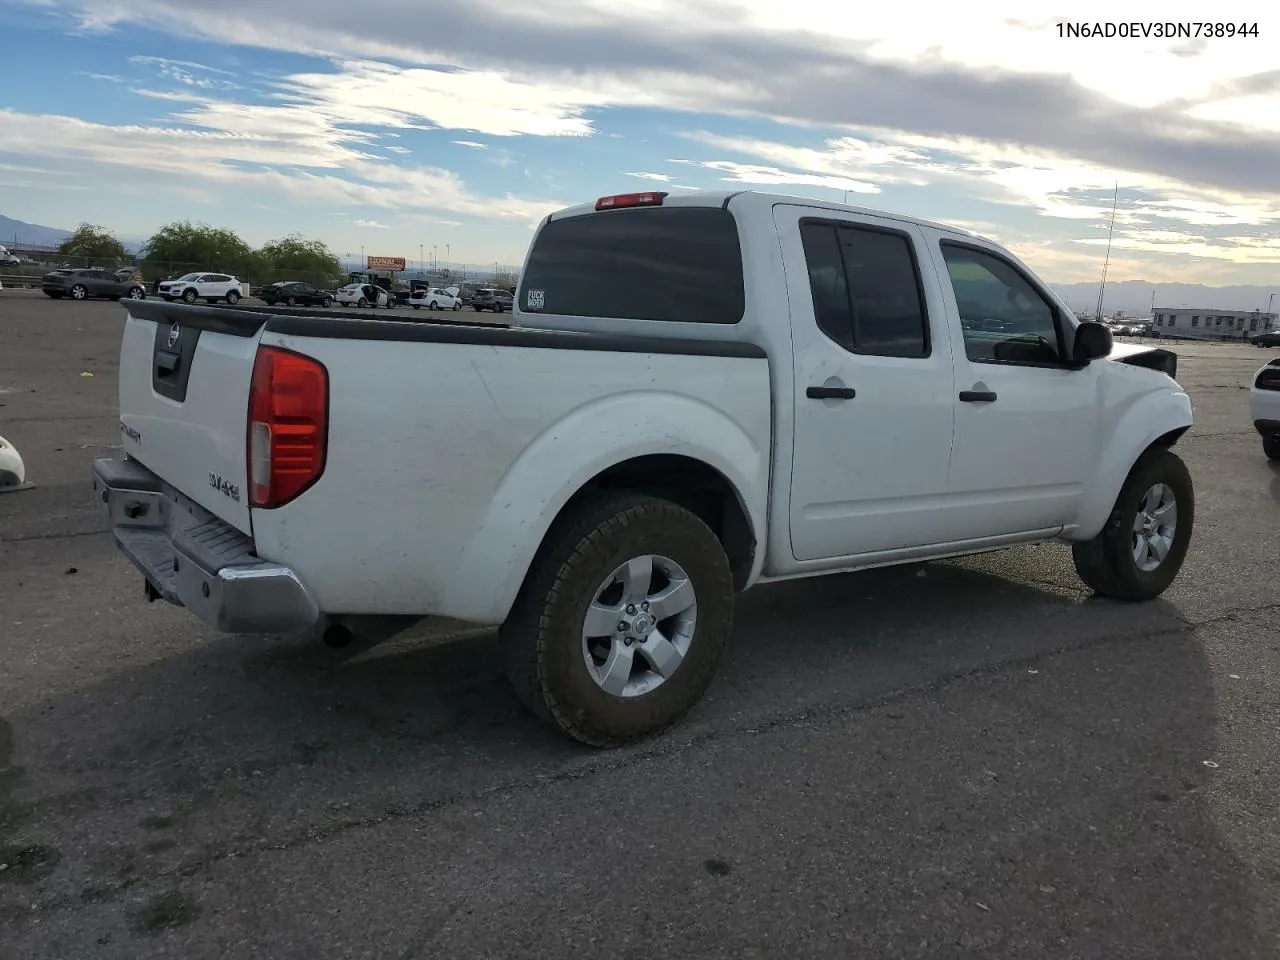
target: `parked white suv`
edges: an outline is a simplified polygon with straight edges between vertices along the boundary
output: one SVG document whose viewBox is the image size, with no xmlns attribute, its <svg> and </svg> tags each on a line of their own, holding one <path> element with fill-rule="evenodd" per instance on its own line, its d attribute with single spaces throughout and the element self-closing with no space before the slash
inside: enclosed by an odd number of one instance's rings
<svg viewBox="0 0 1280 960">
<path fill-rule="evenodd" d="M 763 583 L 1059 540 L 1071 544 L 1077 573 L 1096 593 L 1137 602 L 1159 596 L 1177 576 L 1192 536 L 1195 497 L 1188 470 L 1171 448 L 1192 424 L 1191 400 L 1175 380 L 1176 355 L 1150 346 L 1114 343 L 1106 326 L 1078 321 L 1056 294 L 1006 249 L 957 228 L 845 205 L 751 192 L 643 193 L 610 197 L 555 213 L 540 224 L 521 274 L 512 327 L 367 321 L 356 316 L 280 315 L 130 302 L 118 368 L 123 458 L 96 461 L 93 480 L 121 548 L 142 572 L 149 596 L 181 604 L 223 632 L 279 632 L 319 627 L 337 642 L 365 614 L 438 615 L 499 628 L 507 676 L 531 711 L 582 742 L 608 746 L 646 735 L 685 713 L 706 691 L 731 637 L 736 593 Z"/>
<path fill-rule="evenodd" d="M 232 305 L 247 294 L 240 280 L 230 275 L 215 273 L 188 273 L 176 279 L 160 283 L 157 293 L 165 301 L 181 300 L 186 303 L 193 303 L 200 299 L 214 304 L 221 299 Z"/>
<path fill-rule="evenodd" d="M 1262 438 L 1264 454 L 1271 460 L 1280 460 L 1280 358 L 1272 360 L 1256 373 L 1251 389 L 1250 402 L 1252 423 Z"/>
</svg>

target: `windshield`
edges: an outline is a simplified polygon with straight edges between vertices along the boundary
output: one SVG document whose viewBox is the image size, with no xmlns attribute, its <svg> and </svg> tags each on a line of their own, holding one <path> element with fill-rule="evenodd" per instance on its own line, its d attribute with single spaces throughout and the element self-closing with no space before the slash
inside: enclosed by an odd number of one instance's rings
<svg viewBox="0 0 1280 960">
<path fill-rule="evenodd" d="M 177 278 L 177 281 L 193 281 L 197 279 L 202 274 L 196 273 L 189 273 L 181 276 Z"/>
</svg>

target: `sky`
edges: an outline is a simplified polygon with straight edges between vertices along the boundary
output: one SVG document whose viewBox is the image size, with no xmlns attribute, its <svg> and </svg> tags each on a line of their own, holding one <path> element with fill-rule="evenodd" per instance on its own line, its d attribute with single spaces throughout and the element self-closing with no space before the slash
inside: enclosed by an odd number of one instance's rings
<svg viewBox="0 0 1280 960">
<path fill-rule="evenodd" d="M 778 0 L 448 0 L 0 0 L 0 214 L 53 227 L 98 223 L 125 237 L 145 237 L 166 221 L 188 219 L 232 228 L 254 245 L 293 232 L 323 240 L 339 255 L 366 253 L 461 264 L 520 264 L 539 219 L 552 210 L 608 194 L 647 189 L 748 189 L 835 200 L 956 224 L 1005 244 L 1050 283 L 1096 281 L 1101 275 L 1114 189 L 1120 187 L 1108 280 L 1280 285 L 1280 15 L 1258 0 L 1229 4 L 1233 38 L 1063 37 L 1059 23 L 1190 24 L 1223 8 L 1202 2 L 1072 3 L 1059 10 L 1023 2 L 873 4 Z"/>
</svg>

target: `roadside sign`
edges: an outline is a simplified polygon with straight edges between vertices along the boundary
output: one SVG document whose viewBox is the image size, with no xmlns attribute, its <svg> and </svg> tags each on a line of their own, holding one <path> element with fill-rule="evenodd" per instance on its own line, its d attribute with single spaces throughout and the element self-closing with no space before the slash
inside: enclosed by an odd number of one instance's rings
<svg viewBox="0 0 1280 960">
<path fill-rule="evenodd" d="M 375 256 L 369 255 L 367 259 L 366 269 L 373 270 L 405 271 L 406 261 L 404 257 L 395 257 Z"/>
</svg>

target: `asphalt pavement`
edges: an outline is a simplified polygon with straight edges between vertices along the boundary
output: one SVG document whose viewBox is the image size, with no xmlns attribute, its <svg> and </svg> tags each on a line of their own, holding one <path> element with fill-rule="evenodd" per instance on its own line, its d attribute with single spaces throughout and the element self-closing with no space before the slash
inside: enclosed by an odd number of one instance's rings
<svg viewBox="0 0 1280 960">
<path fill-rule="evenodd" d="M 0 433 L 19 447 L 36 488 L 0 498 L 0 958 L 122 958 L 682 958 L 1266 958 L 1280 956 L 1280 602 L 1277 586 L 1280 482 L 1247 418 L 1250 375 L 1274 353 L 1246 346 L 1178 345 L 1180 378 L 1192 394 L 1198 423 L 1178 447 L 1198 486 L 1196 534 L 1183 574 L 1162 600 L 1134 606 L 1089 597 L 1061 545 L 760 588 L 742 597 L 730 653 L 706 700 L 677 728 L 641 746 L 599 753 L 575 746 L 530 718 L 503 682 L 492 634 L 449 622 L 426 622 L 378 646 L 335 651 L 307 639 L 217 636 L 179 609 L 144 602 L 141 580 L 115 549 L 89 494 L 89 463 L 118 449 L 115 373 L 124 310 L 119 304 L 51 302 L 32 292 L 0 291 Z"/>
</svg>

